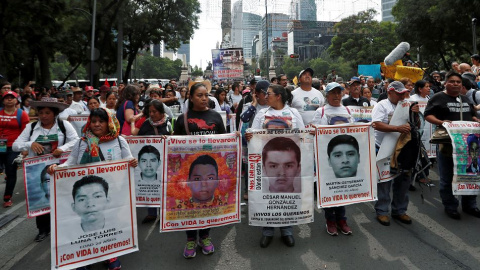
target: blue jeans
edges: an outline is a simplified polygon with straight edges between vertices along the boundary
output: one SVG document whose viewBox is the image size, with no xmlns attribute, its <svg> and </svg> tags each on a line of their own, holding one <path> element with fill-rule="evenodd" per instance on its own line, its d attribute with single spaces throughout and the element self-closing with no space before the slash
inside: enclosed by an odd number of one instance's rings
<svg viewBox="0 0 480 270">
<path fill-rule="evenodd" d="M 327 221 L 335 221 L 346 220 L 346 219 L 345 215 L 346 211 L 344 206 L 340 206 L 338 207 L 324 208 L 325 216 L 325 217 Z"/>
<path fill-rule="evenodd" d="M 440 184 L 439 191 L 442 202 L 446 210 L 457 210 L 459 203 L 455 197 L 452 192 L 453 170 L 454 166 L 453 162 L 453 158 L 441 153 L 437 145 L 437 159 L 439 171 L 440 179 Z M 476 195 L 461 195 L 462 205 L 462 209 L 472 209 L 477 207 L 476 202 Z"/>
<path fill-rule="evenodd" d="M 411 175 L 404 173 L 402 173 L 391 181 L 379 182 L 377 185 L 378 200 L 375 205 L 376 215 L 388 215 L 389 211 L 389 206 L 391 203 L 391 215 L 401 215 L 406 213 L 409 201 L 408 194 L 408 189 L 411 183 Z M 393 200 L 390 197 L 390 191 L 392 188 Z"/>
<path fill-rule="evenodd" d="M 4 165 L 7 181 L 4 194 L 4 200 L 5 202 L 11 199 L 16 184 L 17 176 L 17 163 L 12 161 L 19 155 L 19 152 L 14 152 L 11 147 L 7 147 L 7 152 L 1 153 L 0 154 L 0 163 Z"/>
<path fill-rule="evenodd" d="M 293 230 L 292 226 L 287 226 L 283 227 L 279 227 L 281 232 L 281 236 L 286 236 L 293 235 Z M 274 234 L 274 227 L 263 227 L 262 230 L 262 235 L 265 236 L 273 236 Z"/>
</svg>

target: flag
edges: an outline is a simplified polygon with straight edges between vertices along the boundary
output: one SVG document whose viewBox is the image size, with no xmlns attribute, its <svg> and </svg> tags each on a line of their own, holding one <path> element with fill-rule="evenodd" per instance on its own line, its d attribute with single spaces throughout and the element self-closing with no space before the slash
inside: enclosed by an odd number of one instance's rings
<svg viewBox="0 0 480 270">
<path fill-rule="evenodd" d="M 297 76 L 295 76 L 292 81 L 293 81 L 294 85 L 297 85 L 298 81 Z"/>
<path fill-rule="evenodd" d="M 105 79 L 104 85 L 108 86 L 109 88 L 110 86 L 110 85 L 108 81 L 108 79 Z"/>
<path fill-rule="evenodd" d="M 116 86 L 116 81 L 113 81 L 113 85 L 111 86 Z"/>
</svg>

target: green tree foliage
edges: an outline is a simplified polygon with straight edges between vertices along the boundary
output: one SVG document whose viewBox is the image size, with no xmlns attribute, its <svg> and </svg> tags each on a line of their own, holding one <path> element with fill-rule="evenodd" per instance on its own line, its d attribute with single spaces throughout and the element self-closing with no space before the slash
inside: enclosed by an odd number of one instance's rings
<svg viewBox="0 0 480 270">
<path fill-rule="evenodd" d="M 284 63 L 282 67 L 283 70 L 285 75 L 287 75 L 287 78 L 292 79 L 296 76 L 298 76 L 299 72 L 305 68 L 309 66 L 307 62 L 301 62 L 297 60 L 299 59 L 290 58 L 286 55 L 284 58 Z"/>
<path fill-rule="evenodd" d="M 203 70 L 201 69 L 196 65 L 195 66 L 192 70 L 191 75 L 193 77 L 203 76 Z"/>
<path fill-rule="evenodd" d="M 469 61 L 473 50 L 472 45 L 472 25 L 471 21 L 474 14 L 480 17 L 480 1 L 446 0 L 424 0 L 420 1 L 410 0 L 399 0 L 392 10 L 392 13 L 398 23 L 396 31 L 403 41 L 410 42 L 411 48 L 418 48 L 423 61 L 428 61 L 433 68 L 440 69 L 450 69 L 450 61 Z M 477 37 L 480 31 L 477 25 Z"/>
<path fill-rule="evenodd" d="M 155 57 L 151 55 L 147 54 L 145 55 L 139 55 L 137 58 L 137 68 L 138 70 L 136 74 L 137 78 L 155 78 L 159 79 L 172 78 L 177 78 L 180 76 L 182 64 L 182 61 L 178 59 L 174 61 L 167 58 Z"/>
<path fill-rule="evenodd" d="M 332 39 L 332 43 L 328 50 L 331 57 L 335 58 L 342 57 L 350 63 L 352 68 L 356 68 L 360 64 L 377 64 L 383 61 L 386 56 L 398 45 L 399 40 L 395 32 L 395 24 L 390 22 L 379 22 L 374 20 L 376 13 L 374 9 L 360 12 L 356 15 L 350 16 L 342 20 L 334 26 L 334 31 L 338 34 Z"/>
</svg>

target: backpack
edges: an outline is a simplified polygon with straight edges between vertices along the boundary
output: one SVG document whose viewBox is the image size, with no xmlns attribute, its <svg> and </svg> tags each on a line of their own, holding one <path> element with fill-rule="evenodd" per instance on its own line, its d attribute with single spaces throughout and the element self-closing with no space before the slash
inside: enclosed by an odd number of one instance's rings
<svg viewBox="0 0 480 270">
<path fill-rule="evenodd" d="M 64 136 L 63 140 L 63 144 L 61 145 L 64 145 L 66 141 L 66 129 L 63 120 L 59 120 L 61 121 L 57 121 L 59 127 Z M 32 136 L 33 132 L 34 129 L 38 122 L 38 121 L 34 122 L 33 122 L 31 126 L 30 137 Z"/>
<path fill-rule="evenodd" d="M 22 126 L 21 119 L 23 111 L 20 107 L 19 109 L 18 107 L 16 117 L 18 124 L 18 125 L 21 130 Z M 4 110 L 4 108 L 1 108 L 1 110 Z"/>
</svg>

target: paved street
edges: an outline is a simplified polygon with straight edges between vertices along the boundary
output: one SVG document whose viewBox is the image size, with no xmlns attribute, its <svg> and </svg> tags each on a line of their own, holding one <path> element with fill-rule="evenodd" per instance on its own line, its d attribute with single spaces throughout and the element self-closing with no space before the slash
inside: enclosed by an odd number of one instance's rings
<svg viewBox="0 0 480 270">
<path fill-rule="evenodd" d="M 205 256 L 198 251 L 196 259 L 187 260 L 181 257 L 186 238 L 184 232 L 168 233 L 159 234 L 159 224 L 141 225 L 141 221 L 146 214 L 146 210 L 140 208 L 137 215 L 139 226 L 140 251 L 135 253 L 120 257 L 124 269 L 323 269 L 480 269 L 480 235 L 478 231 L 480 219 L 462 214 L 462 220 L 458 221 L 450 219 L 444 214 L 438 193 L 438 175 L 432 171 L 431 176 L 437 186 L 431 189 L 424 187 L 424 202 L 422 202 L 420 189 L 410 193 L 409 215 L 413 217 L 413 225 L 405 225 L 393 220 L 390 227 L 381 226 L 375 219 L 373 203 L 369 203 L 347 206 L 348 223 L 352 227 L 353 235 L 332 237 L 326 233 L 324 214 L 316 210 L 314 223 L 295 227 L 296 247 L 287 248 L 279 239 L 279 230 L 271 246 L 265 249 L 260 248 L 259 243 L 261 232 L 259 228 L 247 226 L 247 206 L 242 206 L 242 223 L 234 226 L 228 226 L 212 229 L 211 235 L 217 251 L 211 256 Z M 19 216 L 0 230 L 0 269 L 50 269 L 50 238 L 38 244 L 33 241 L 36 234 L 35 220 L 26 218 L 23 183 L 19 178 L 14 197 L 14 207 L 0 210 L 1 217 L 9 213 Z M 106 269 L 102 263 L 96 265 L 91 269 Z M 0 191 L 3 192 L 6 185 L 1 177 Z"/>
</svg>

